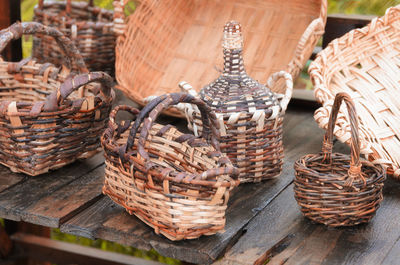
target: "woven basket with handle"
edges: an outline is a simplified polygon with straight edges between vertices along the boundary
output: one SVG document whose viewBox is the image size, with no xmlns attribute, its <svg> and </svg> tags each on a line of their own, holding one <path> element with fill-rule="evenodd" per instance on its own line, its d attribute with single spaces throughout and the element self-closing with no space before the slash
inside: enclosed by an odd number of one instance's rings
<svg viewBox="0 0 400 265">
<path fill-rule="evenodd" d="M 386 165 L 388 173 L 396 178 L 400 178 L 400 101 L 398 96 L 400 92 L 400 48 L 400 5 L 388 9 L 383 17 L 373 19 L 371 23 L 363 28 L 354 30 L 331 42 L 317 57 L 308 70 L 315 87 L 314 93 L 317 100 L 324 105 L 315 112 L 314 118 L 321 128 L 328 128 L 329 114 L 335 94 L 339 92 L 346 92 L 352 97 L 357 107 L 360 124 L 361 153 L 371 162 Z M 350 144 L 351 136 L 348 118 L 340 111 L 338 119 L 337 127 L 334 133 L 340 141 Z"/>
<path fill-rule="evenodd" d="M 79 53 L 73 43 L 60 32 L 54 28 L 47 27 L 35 22 L 15 23 L 8 28 L 0 31 L 0 53 L 11 40 L 20 38 L 24 34 L 43 34 L 55 38 L 69 60 L 79 67 L 80 75 L 71 76 L 69 68 L 63 67 L 61 71 L 50 63 L 40 64 L 28 58 L 16 63 L 0 60 L 0 84 L 1 88 L 0 99 L 0 162 L 16 172 L 21 172 L 31 175 L 37 175 L 63 166 L 74 161 L 79 158 L 87 158 L 99 151 L 100 144 L 99 139 L 106 125 L 113 98 L 112 83 L 111 77 L 102 72 L 93 72 L 89 73 Z"/>
<path fill-rule="evenodd" d="M 218 125 L 215 115 L 204 102 L 187 94 L 174 93 L 162 96 L 155 99 L 145 106 L 139 114 L 137 109 L 126 106 L 118 106 L 111 112 L 109 126 L 101 138 L 106 158 L 106 172 L 103 192 L 111 197 L 117 203 L 125 207 L 128 212 L 135 215 L 154 229 L 156 233 L 160 233 L 172 240 L 191 239 L 204 235 L 211 235 L 223 230 L 225 223 L 225 214 L 230 191 L 239 184 L 237 179 L 238 171 L 231 163 L 228 158 L 221 154 L 218 141 Z M 181 102 L 196 104 L 201 111 L 204 122 L 212 133 L 210 140 L 205 133 L 204 140 L 191 134 L 183 134 L 174 127 L 169 125 L 164 126 L 154 122 L 164 109 Z M 115 116 L 119 110 L 126 110 L 137 116 L 135 122 L 127 121 L 116 123 Z"/>
<path fill-rule="evenodd" d="M 220 124 L 220 133 L 221 151 L 227 155 L 235 166 L 241 171 L 239 177 L 241 182 L 257 182 L 275 177 L 281 173 L 283 161 L 283 154 L 282 129 L 283 117 L 292 94 L 293 85 L 291 75 L 283 71 L 273 74 L 269 80 L 267 86 L 262 85 L 248 75 L 244 66 L 243 53 L 243 40 L 240 23 L 231 20 L 224 27 L 222 44 L 224 57 L 224 70 L 218 78 L 203 88 L 198 95 L 189 84 L 184 82 L 180 83 L 182 89 L 206 102 L 215 113 Z M 197 107 L 186 103 L 184 109 L 187 118 L 189 127 L 197 136 L 204 131 L 200 113 Z M 282 79 L 285 80 L 285 94 L 279 94 L 272 92 L 269 88 Z"/>
<path fill-rule="evenodd" d="M 325 135 L 321 154 L 311 154 L 304 156 L 295 162 L 295 176 L 294 185 L 295 197 L 300 207 L 303 214 L 307 217 L 316 222 L 331 226 L 349 226 L 369 222 L 376 212 L 383 197 L 382 193 L 383 183 L 386 178 L 386 174 L 384 168 L 379 165 L 375 165 L 368 161 L 360 159 L 360 141 L 357 115 L 354 103 L 348 94 L 344 93 L 338 93 L 335 98 L 329 120 L 327 130 Z M 333 133 L 337 117 L 342 101 L 346 103 L 348 118 L 350 122 L 351 138 L 350 144 L 351 148 L 351 156 L 338 153 L 332 153 L 333 141 Z M 342 107 L 342 112 L 346 109 Z"/>
<path fill-rule="evenodd" d="M 283 1 L 273 0 L 206 0 L 202 1 L 190 0 L 140 0 L 133 14 L 126 16 L 129 0 L 114 0 L 115 31 L 118 35 L 116 49 L 116 77 L 120 89 L 128 96 L 140 104 L 145 104 L 145 99 L 150 96 L 158 96 L 166 93 L 179 91 L 177 85 L 181 80 L 185 80 L 198 90 L 206 83 L 217 78 L 223 68 L 219 47 L 221 42 L 220 29 L 226 21 L 235 20 L 246 26 L 243 34 L 247 36 L 244 45 L 249 49 L 244 58 L 249 75 L 263 84 L 272 73 L 284 70 L 296 78 L 305 64 L 323 33 L 326 21 L 327 0 L 287 0 Z M 273 88 L 273 92 L 284 93 L 284 82 L 277 82 Z M 182 116 L 181 112 L 175 108 L 171 108 L 167 113 L 171 115 Z"/>
<path fill-rule="evenodd" d="M 110 74 L 114 74 L 115 54 L 115 35 L 113 29 L 113 11 L 102 9 L 93 5 L 93 0 L 86 2 L 73 2 L 72 0 L 60 1 L 50 1 L 40 0 L 34 11 L 34 21 L 41 23 L 45 25 L 55 27 L 72 40 L 82 55 L 87 66 L 90 71 L 104 71 Z M 63 54 L 53 38 L 40 34 L 36 34 L 33 39 L 32 56 L 38 59 L 40 63 L 49 62 L 58 66 L 63 64 L 64 59 Z M 75 71 L 77 66 L 74 66 Z"/>
</svg>

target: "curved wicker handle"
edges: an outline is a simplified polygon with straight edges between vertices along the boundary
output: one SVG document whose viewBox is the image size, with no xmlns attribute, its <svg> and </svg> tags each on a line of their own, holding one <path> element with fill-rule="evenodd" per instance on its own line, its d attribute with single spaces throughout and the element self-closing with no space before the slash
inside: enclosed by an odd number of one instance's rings
<svg viewBox="0 0 400 265">
<path fill-rule="evenodd" d="M 281 99 L 280 104 L 283 113 L 284 112 L 285 112 L 292 96 L 293 90 L 293 82 L 292 77 L 288 72 L 284 71 L 280 71 L 275 73 L 270 76 L 267 82 L 267 87 L 271 89 L 271 92 L 274 84 L 282 77 L 285 81 L 286 87 L 285 94 L 283 94 L 283 98 Z"/>
<path fill-rule="evenodd" d="M 51 93 L 46 99 L 43 110 L 48 111 L 56 111 L 61 103 L 75 90 L 83 86 L 93 82 L 101 82 L 101 93 L 105 98 L 105 100 L 109 102 L 112 101 L 112 95 L 113 79 L 107 74 L 103 72 L 91 72 L 77 75 L 72 78 L 68 78 L 59 88 Z"/>
<path fill-rule="evenodd" d="M 324 161 L 328 161 L 331 165 L 332 161 L 332 157 L 331 159 L 333 144 L 333 137 L 334 129 L 336 121 L 340 108 L 342 101 L 344 101 L 347 107 L 349 118 L 351 130 L 351 158 L 350 167 L 348 173 L 349 178 L 344 185 L 351 186 L 355 178 L 361 178 L 365 184 L 365 180 L 361 174 L 360 150 L 360 143 L 358 125 L 358 118 L 356 110 L 354 103 L 351 98 L 347 93 L 342 92 L 336 94 L 334 102 L 332 108 L 328 124 L 328 127 L 324 137 L 324 143 L 323 141 L 322 151 L 324 155 Z"/>
<path fill-rule="evenodd" d="M 15 40 L 21 38 L 23 34 L 29 34 L 33 35 L 38 33 L 48 35 L 53 37 L 64 52 L 67 56 L 68 61 L 70 70 L 71 63 L 71 59 L 75 64 L 81 73 L 85 73 L 89 72 L 86 66 L 80 53 L 74 44 L 66 37 L 59 31 L 56 28 L 48 27 L 36 22 L 16 22 L 9 27 L 0 31 L 0 53 L 4 50 L 7 45 L 11 40 Z"/>
<path fill-rule="evenodd" d="M 67 0 L 66 3 L 66 12 L 69 13 L 71 12 L 71 0 Z M 44 0 L 39 0 L 38 7 L 41 9 L 43 9 L 44 4 Z M 94 7 L 92 6 L 94 6 L 94 2 L 93 0 L 89 0 L 88 6 Z"/>
<path fill-rule="evenodd" d="M 162 112 L 170 106 L 180 103 L 189 103 L 197 105 L 200 111 L 204 128 L 208 128 L 211 129 L 211 144 L 218 152 L 220 149 L 218 140 L 219 138 L 219 125 L 213 111 L 201 100 L 190 95 L 182 93 L 173 93 L 161 96 L 153 100 L 143 108 L 139 116 L 136 120 L 130 132 L 125 151 L 131 148 L 133 144 L 135 136 L 144 118 L 148 114 L 148 118 L 144 120 L 143 126 L 140 133 L 138 141 L 138 153 L 148 162 L 150 158 L 144 147 L 153 123 Z M 203 130 L 203 134 L 202 137 L 207 140 L 209 137 L 209 130 Z"/>
</svg>

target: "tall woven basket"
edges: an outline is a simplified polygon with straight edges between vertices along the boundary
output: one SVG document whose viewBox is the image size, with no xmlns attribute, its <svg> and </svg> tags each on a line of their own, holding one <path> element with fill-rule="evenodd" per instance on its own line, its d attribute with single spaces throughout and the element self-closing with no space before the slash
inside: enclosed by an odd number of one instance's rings
<svg viewBox="0 0 400 265">
<path fill-rule="evenodd" d="M 110 74 L 114 74 L 115 54 L 115 35 L 113 29 L 113 11 L 99 8 L 93 5 L 93 0 L 86 2 L 73 2 L 72 0 L 60 1 L 50 1 L 40 0 L 34 11 L 34 16 L 33 20 L 48 26 L 56 27 L 65 35 L 72 40 L 82 55 L 87 66 L 90 71 L 104 71 Z M 64 59 L 63 54 L 53 38 L 40 34 L 36 34 L 33 39 L 32 56 L 42 63 L 49 62 L 58 66 L 63 64 Z M 77 66 L 74 66 L 75 71 Z"/>
<path fill-rule="evenodd" d="M 369 222 L 376 212 L 383 198 L 382 191 L 383 187 L 383 183 L 386 178 L 385 170 L 380 165 L 376 166 L 366 160 L 360 159 L 360 145 L 358 121 L 354 103 L 348 94 L 344 93 L 337 93 L 330 116 L 327 131 L 324 138 L 322 152 L 318 154 L 311 154 L 304 156 L 295 162 L 295 176 L 294 185 L 295 197 L 304 215 L 315 222 L 322 223 L 329 226 L 349 226 Z M 333 133 L 337 117 L 342 101 L 346 103 L 346 108 L 342 108 L 342 112 L 347 109 L 351 132 L 351 156 L 338 153 L 332 153 L 333 141 Z"/>
<path fill-rule="evenodd" d="M 225 214 L 230 193 L 233 188 L 239 184 L 237 180 L 238 170 L 232 166 L 228 158 L 222 155 L 219 149 L 218 136 L 218 124 L 215 116 L 204 102 L 189 95 L 175 93 L 156 98 L 143 108 L 139 115 L 137 109 L 126 106 L 118 106 L 111 112 L 109 126 L 103 135 L 101 141 L 105 152 L 106 162 L 106 172 L 103 192 L 116 202 L 126 208 L 128 212 L 135 215 L 159 233 L 172 240 L 191 239 L 204 235 L 211 235 L 223 230 L 225 223 Z M 203 116 L 203 121 L 211 131 L 211 140 L 206 135 L 204 139 L 196 137 L 190 134 L 183 134 L 174 127 L 169 125 L 164 126 L 154 122 L 163 110 L 170 106 L 182 102 L 197 104 Z M 127 121 L 116 123 L 115 116 L 119 110 L 128 111 L 137 116 L 135 122 Z"/>
<path fill-rule="evenodd" d="M 99 151 L 100 144 L 99 139 L 106 125 L 113 98 L 111 77 L 102 72 L 88 72 L 80 55 L 73 43 L 60 32 L 54 28 L 47 27 L 35 22 L 15 23 L 8 28 L 0 31 L 0 53 L 11 40 L 20 38 L 24 34 L 43 34 L 55 38 L 68 59 L 76 64 L 83 74 L 71 76 L 69 68 L 63 67 L 61 71 L 50 63 L 40 64 L 28 58 L 16 63 L 0 60 L 0 84 L 1 88 L 0 101 L 0 163 L 8 167 L 13 171 L 34 175 L 44 173 L 51 169 L 59 168 L 78 159 L 90 157 Z"/>
<path fill-rule="evenodd" d="M 184 79 L 199 91 L 202 86 L 220 75 L 218 69 L 223 69 L 222 60 L 219 51 L 221 40 L 220 29 L 226 21 L 234 20 L 239 21 L 245 26 L 244 34 L 247 38 L 244 44 L 249 51 L 244 58 L 249 75 L 263 84 L 273 72 L 284 70 L 296 78 L 310 56 L 317 42 L 323 34 L 326 21 L 327 0 L 287 0 L 283 1 L 273 0 L 207 0 L 203 1 L 189 0 L 140 0 L 134 13 L 126 17 L 124 10 L 130 0 L 114 0 L 115 30 L 118 35 L 116 49 L 116 76 L 119 88 L 128 96 L 142 105 L 148 96 L 158 96 L 166 93 L 179 91 L 177 84 Z M 284 82 L 278 82 L 273 88 L 273 92 L 284 93 Z M 167 113 L 171 115 L 182 116 L 181 112 L 175 108 L 171 108 Z"/>
<path fill-rule="evenodd" d="M 314 117 L 320 127 L 327 129 L 330 111 L 335 94 L 339 92 L 346 92 L 353 98 L 358 110 L 358 116 L 360 123 L 360 130 L 361 152 L 370 162 L 386 165 L 388 173 L 398 179 L 400 175 L 400 106 L 399 101 L 400 85 L 399 81 L 400 73 L 400 49 L 400 5 L 388 9 L 383 17 L 374 19 L 370 24 L 363 28 L 354 30 L 331 42 L 317 57 L 309 69 L 311 78 L 315 87 L 315 98 L 324 105 L 316 111 Z M 341 111 L 338 118 L 337 128 L 334 132 L 338 139 L 350 145 L 350 121 Z"/>
<path fill-rule="evenodd" d="M 239 168 L 240 172 L 239 178 L 241 182 L 257 182 L 275 177 L 281 173 L 283 161 L 283 153 L 282 128 L 284 115 L 292 94 L 293 84 L 291 75 L 283 71 L 273 74 L 265 86 L 259 83 L 247 74 L 243 58 L 243 39 L 240 24 L 236 21 L 226 22 L 223 32 L 222 48 L 224 57 L 224 69 L 220 76 L 202 89 L 198 95 L 188 83 L 184 82 L 180 83 L 182 89 L 206 102 L 216 114 L 220 127 L 220 133 L 221 151 L 228 156 L 234 165 Z M 188 126 L 197 136 L 204 132 L 200 113 L 196 106 L 185 104 L 184 109 L 188 122 Z M 274 93 L 270 89 L 275 84 L 284 79 L 285 89 L 285 94 Z"/>
</svg>

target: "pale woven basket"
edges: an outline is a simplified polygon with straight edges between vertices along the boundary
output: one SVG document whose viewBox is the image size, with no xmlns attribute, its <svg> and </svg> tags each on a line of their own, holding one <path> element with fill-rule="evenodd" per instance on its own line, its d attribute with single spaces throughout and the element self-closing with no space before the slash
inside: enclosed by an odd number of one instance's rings
<svg viewBox="0 0 400 265">
<path fill-rule="evenodd" d="M 316 111 L 314 117 L 320 127 L 326 129 L 328 125 L 329 116 L 334 97 L 339 92 L 347 92 L 351 97 L 356 105 L 358 113 L 361 147 L 361 152 L 366 158 L 374 163 L 381 164 L 387 167 L 388 172 L 396 178 L 400 177 L 400 99 L 400 40 L 400 5 L 388 9 L 383 17 L 374 19 L 368 26 L 351 31 L 340 38 L 334 40 L 320 53 L 310 67 L 309 71 L 315 88 L 315 98 L 324 105 Z M 349 121 L 345 114 L 344 106 L 339 113 L 334 133 L 340 141 L 350 144 L 351 135 Z"/>
<path fill-rule="evenodd" d="M 178 83 L 182 80 L 188 81 L 197 91 L 208 82 L 217 78 L 220 74 L 218 70 L 223 68 L 220 52 L 221 37 L 220 30 L 226 21 L 234 20 L 240 21 L 245 29 L 243 33 L 247 37 L 244 44 L 248 51 L 244 57 L 248 74 L 261 83 L 265 83 L 272 72 L 284 70 L 296 78 L 305 64 L 324 31 L 326 20 L 327 0 L 287 0 L 283 1 L 273 0 L 209 0 L 205 1 L 187 0 L 141 0 L 134 13 L 125 18 L 124 8 L 131 0 L 114 0 L 114 21 L 115 31 L 118 35 L 116 49 L 116 76 L 120 89 L 129 97 L 141 104 L 150 96 L 157 96 L 167 93 L 179 91 Z M 285 87 L 284 82 L 279 82 L 273 92 L 284 93 Z M 182 116 L 178 109 L 169 109 L 168 114 Z"/>
</svg>

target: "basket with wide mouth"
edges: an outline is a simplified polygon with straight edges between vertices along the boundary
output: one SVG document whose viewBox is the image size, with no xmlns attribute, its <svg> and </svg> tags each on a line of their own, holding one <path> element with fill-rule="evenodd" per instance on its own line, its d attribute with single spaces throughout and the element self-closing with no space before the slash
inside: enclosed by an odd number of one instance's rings
<svg viewBox="0 0 400 265">
<path fill-rule="evenodd" d="M 304 215 L 315 222 L 322 223 L 329 226 L 350 226 L 369 222 L 375 214 L 383 198 L 382 191 L 383 187 L 383 183 L 386 178 L 386 173 L 383 167 L 379 165 L 375 165 L 366 160 L 360 159 L 360 145 L 358 121 L 354 103 L 348 94 L 344 93 L 338 93 L 335 98 L 329 120 L 327 132 L 324 137 L 322 152 L 318 154 L 311 154 L 304 156 L 295 162 L 295 176 L 294 185 L 295 197 Z M 337 117 L 342 101 L 346 103 L 351 134 L 351 156 L 338 153 L 332 153 L 333 141 L 333 133 Z"/>
<path fill-rule="evenodd" d="M 78 75 L 70 75 L 70 70 L 66 67 L 58 68 L 49 63 L 41 64 L 29 58 L 16 63 L 0 60 L 0 158 L 0 162 L 16 172 L 21 172 L 31 175 L 37 175 L 63 166 L 81 158 L 89 158 L 99 151 L 100 144 L 99 139 L 106 125 L 113 98 L 111 77 L 102 72 L 95 72 L 89 73 L 79 53 L 70 40 L 57 30 L 34 22 L 14 23 L 8 28 L 0 31 L 0 52 L 13 39 L 18 39 L 24 34 L 43 34 L 54 37 L 66 56 L 69 62 L 74 62 L 82 73 Z"/>
<path fill-rule="evenodd" d="M 174 93 L 156 98 L 144 107 L 141 112 L 131 107 L 125 106 L 118 106 L 111 112 L 109 126 L 102 136 L 101 140 L 106 159 L 106 172 L 103 192 L 116 202 L 121 205 L 130 213 L 135 215 L 159 233 L 172 240 L 192 239 L 204 235 L 211 235 L 223 230 L 225 223 L 225 214 L 230 193 L 233 188 L 240 183 L 237 179 L 238 171 L 220 151 L 217 139 L 218 133 L 218 124 L 214 114 L 204 102 L 186 94 Z M 212 135 L 209 139 L 206 133 L 204 138 L 198 138 L 191 134 L 183 134 L 171 125 L 164 126 L 154 122 L 164 109 L 181 102 L 196 104 L 201 111 L 204 123 L 209 127 Z M 135 122 L 127 121 L 116 123 L 115 116 L 119 110 L 128 111 L 135 115 Z"/>
<path fill-rule="evenodd" d="M 48 26 L 55 27 L 59 30 L 66 36 L 71 39 L 81 54 L 87 66 L 90 71 L 103 71 L 113 75 L 115 62 L 115 43 L 116 37 L 114 33 L 114 15 L 113 11 L 94 6 L 93 0 L 86 2 L 75 2 L 71 0 L 61 1 L 50 1 L 40 0 L 34 10 L 34 16 L 33 20 Z M 49 36 L 40 34 L 36 34 L 33 39 L 32 56 L 36 58 L 42 63 L 49 62 L 58 66 L 63 64 L 64 59 L 62 51 L 53 38 Z M 73 66 L 73 70 L 77 70 L 77 66 Z"/>
</svg>

